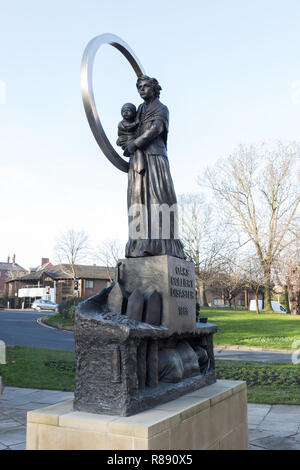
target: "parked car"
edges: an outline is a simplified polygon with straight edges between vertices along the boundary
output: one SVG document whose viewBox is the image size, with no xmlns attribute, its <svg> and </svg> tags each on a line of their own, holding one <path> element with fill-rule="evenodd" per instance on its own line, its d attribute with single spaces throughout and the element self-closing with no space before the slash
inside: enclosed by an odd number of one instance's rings
<svg viewBox="0 0 300 470">
<path fill-rule="evenodd" d="M 59 305 L 49 300 L 40 299 L 35 301 L 34 301 L 31 306 L 34 309 L 38 311 L 43 310 L 52 310 L 57 311 Z"/>
</svg>

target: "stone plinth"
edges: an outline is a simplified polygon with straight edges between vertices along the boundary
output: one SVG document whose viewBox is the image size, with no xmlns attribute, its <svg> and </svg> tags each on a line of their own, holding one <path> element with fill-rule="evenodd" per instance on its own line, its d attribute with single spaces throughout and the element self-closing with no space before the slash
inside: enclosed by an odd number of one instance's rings
<svg viewBox="0 0 300 470">
<path fill-rule="evenodd" d="M 137 288 L 144 294 L 155 290 L 161 294 L 162 298 L 162 315 L 161 324 L 168 329 L 171 335 L 174 331 L 178 334 L 195 331 L 196 317 L 195 273 L 195 267 L 194 263 L 181 259 L 166 255 L 141 258 L 129 258 L 120 260 L 120 277 L 119 281 L 125 291 L 132 292 Z"/>
<path fill-rule="evenodd" d="M 67 402 L 28 412 L 27 417 L 27 450 L 143 450 L 147 449 L 158 450 L 244 450 L 248 449 L 247 396 L 245 382 L 223 380 L 185 395 L 177 399 L 129 417 L 118 417 L 110 415 L 101 415 L 77 411 L 73 411 L 72 401 Z"/>
</svg>

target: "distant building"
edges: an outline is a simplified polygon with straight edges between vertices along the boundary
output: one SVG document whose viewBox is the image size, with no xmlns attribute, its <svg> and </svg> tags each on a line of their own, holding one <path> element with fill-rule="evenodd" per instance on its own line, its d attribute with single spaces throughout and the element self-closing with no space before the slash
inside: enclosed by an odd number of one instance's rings
<svg viewBox="0 0 300 470">
<path fill-rule="evenodd" d="M 15 253 L 12 258 L 12 262 L 10 262 L 10 259 L 9 255 L 6 262 L 0 262 L 0 296 L 4 296 L 5 295 L 6 287 L 6 282 L 14 278 L 19 277 L 26 273 L 26 270 L 22 267 L 16 263 L 16 258 Z"/>
<path fill-rule="evenodd" d="M 75 278 L 77 282 L 78 290 L 75 290 L 73 270 L 71 265 L 67 264 L 61 264 L 53 266 L 48 260 L 38 268 L 31 268 L 30 272 L 20 277 L 9 280 L 6 284 L 6 292 L 9 302 L 10 308 L 29 308 L 34 300 L 39 298 L 51 300 L 59 303 L 69 297 L 73 297 L 77 296 L 83 298 L 90 297 L 98 292 L 114 279 L 114 268 L 92 265 L 74 265 L 76 275 Z"/>
<path fill-rule="evenodd" d="M 49 258 L 42 258 L 41 260 L 41 264 L 37 267 L 32 268 L 34 267 L 29 268 L 28 272 L 30 273 L 35 272 L 49 268 L 53 266 L 50 262 Z"/>
<path fill-rule="evenodd" d="M 209 286 L 205 289 L 205 293 L 208 304 L 211 307 L 218 307 L 229 306 L 229 302 L 226 298 L 226 295 L 223 288 L 216 286 Z M 255 295 L 249 288 L 245 287 L 240 289 L 238 293 L 233 297 L 232 302 L 232 307 L 237 308 L 237 309 L 241 307 L 247 309 L 249 308 L 250 302 L 251 300 L 255 299 Z M 262 288 L 258 295 L 259 299 L 263 299 L 263 291 Z"/>
</svg>

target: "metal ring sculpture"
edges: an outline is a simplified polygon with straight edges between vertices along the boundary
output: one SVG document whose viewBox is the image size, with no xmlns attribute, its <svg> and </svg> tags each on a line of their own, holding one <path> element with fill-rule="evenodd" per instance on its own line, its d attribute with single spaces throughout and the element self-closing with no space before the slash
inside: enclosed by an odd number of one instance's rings
<svg viewBox="0 0 300 470">
<path fill-rule="evenodd" d="M 81 64 L 81 90 L 84 107 L 89 124 L 95 138 L 104 155 L 121 171 L 128 172 L 129 164 L 115 151 L 107 137 L 102 126 L 97 110 L 93 90 L 93 68 L 95 56 L 99 48 L 104 44 L 108 44 L 119 50 L 126 58 L 134 70 L 137 76 L 140 76 L 144 74 L 144 70 L 142 66 L 132 50 L 130 48 L 122 39 L 115 35 L 107 33 L 93 38 L 88 44 L 84 52 Z"/>
</svg>

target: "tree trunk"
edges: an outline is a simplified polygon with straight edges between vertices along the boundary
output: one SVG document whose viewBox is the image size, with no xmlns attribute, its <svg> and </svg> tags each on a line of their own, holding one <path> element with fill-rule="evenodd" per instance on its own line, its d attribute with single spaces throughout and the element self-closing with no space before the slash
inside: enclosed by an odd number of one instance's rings
<svg viewBox="0 0 300 470">
<path fill-rule="evenodd" d="M 297 309 L 297 299 L 294 291 L 293 290 L 292 286 L 287 286 L 287 293 L 288 299 L 290 302 L 290 304 L 291 308 L 289 313 L 296 315 Z"/>
<path fill-rule="evenodd" d="M 284 289 L 285 306 L 287 313 L 291 313 L 289 299 L 289 294 L 287 284 L 286 286 L 285 284 Z"/>
<path fill-rule="evenodd" d="M 208 304 L 206 295 L 205 290 L 205 285 L 203 281 L 199 281 L 199 285 L 200 301 L 200 305 L 203 307 L 208 307 Z"/>
<path fill-rule="evenodd" d="M 269 266 L 267 266 L 264 270 L 264 310 L 268 311 L 272 311 L 271 296 L 271 288 L 270 284 L 271 278 L 271 270 Z"/>
<path fill-rule="evenodd" d="M 260 314 L 258 313 L 260 313 L 259 307 L 259 304 L 258 299 L 259 301 L 258 296 L 258 292 L 255 292 L 255 297 L 256 309 L 256 313 Z"/>
<path fill-rule="evenodd" d="M 295 315 L 296 315 L 297 309 L 297 302 L 295 298 L 294 297 L 291 301 L 291 313 Z"/>
<path fill-rule="evenodd" d="M 246 286 L 244 290 L 245 304 L 245 308 L 248 309 L 249 309 L 249 302 L 248 289 Z"/>
</svg>

